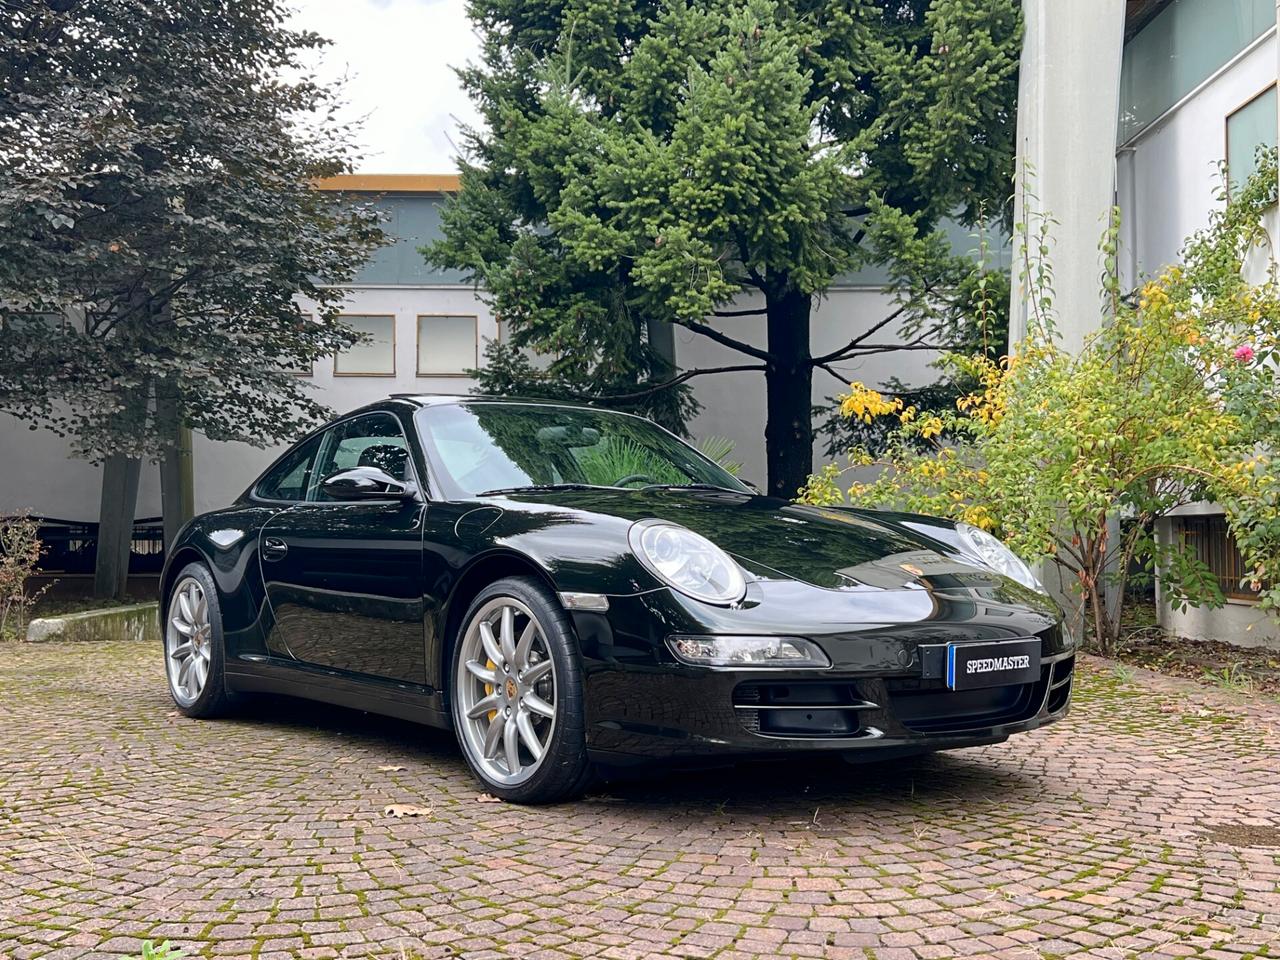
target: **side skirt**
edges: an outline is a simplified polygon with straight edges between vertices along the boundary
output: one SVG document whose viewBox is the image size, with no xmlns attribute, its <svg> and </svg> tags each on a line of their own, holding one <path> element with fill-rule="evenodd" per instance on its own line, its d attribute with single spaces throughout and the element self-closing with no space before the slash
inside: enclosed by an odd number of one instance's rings
<svg viewBox="0 0 1280 960">
<path fill-rule="evenodd" d="M 429 686 L 390 681 L 372 677 L 359 677 L 270 657 L 251 655 L 226 664 L 227 684 L 237 692 L 278 694 L 303 698 L 398 718 L 442 729 L 450 729 L 452 725 L 440 693 Z"/>
</svg>

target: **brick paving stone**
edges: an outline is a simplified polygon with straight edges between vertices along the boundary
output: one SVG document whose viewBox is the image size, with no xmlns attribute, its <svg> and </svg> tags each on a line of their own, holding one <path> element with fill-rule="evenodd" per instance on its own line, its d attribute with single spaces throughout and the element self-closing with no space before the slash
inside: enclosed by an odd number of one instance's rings
<svg viewBox="0 0 1280 960">
<path fill-rule="evenodd" d="M 321 958 L 613 959 L 806 957 L 899 960 L 1204 957 L 1208 960 L 1280 955 L 1280 849 L 1260 845 L 1280 822 L 1280 705 L 1138 671 L 1127 680 L 1102 661 L 1082 657 L 1073 715 L 1060 724 L 1001 744 L 903 763 L 850 767 L 837 760 L 806 757 L 705 772 L 662 773 L 604 786 L 583 801 L 539 809 L 480 803 L 451 737 L 413 725 L 284 699 L 251 700 L 240 714 L 219 722 L 188 721 L 171 709 L 155 649 L 134 644 L 0 645 L 0 960 L 75 960 L 136 954 L 143 939 L 170 940 L 192 957 Z M 430 807 L 430 817 L 394 819 L 381 814 L 389 802 Z M 1253 847 L 1242 830 L 1260 827 Z"/>
</svg>

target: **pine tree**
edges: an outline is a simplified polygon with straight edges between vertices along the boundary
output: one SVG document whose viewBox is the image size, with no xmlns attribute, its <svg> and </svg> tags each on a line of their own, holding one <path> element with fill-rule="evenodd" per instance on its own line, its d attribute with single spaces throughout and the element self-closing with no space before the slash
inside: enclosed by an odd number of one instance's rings
<svg viewBox="0 0 1280 960">
<path fill-rule="evenodd" d="M 767 385 L 768 490 L 792 497 L 812 467 L 811 391 L 814 371 L 888 345 L 923 349 L 943 334 L 931 298 L 955 282 L 959 267 L 935 227 L 944 216 L 972 225 L 1000 207 L 1010 179 L 1021 17 L 1015 0 L 746 0 L 740 3 L 626 0 L 471 0 L 469 12 L 483 36 L 482 62 L 460 73 L 488 128 L 467 132 L 461 194 L 444 213 L 445 238 L 425 251 L 433 262 L 469 270 L 511 332 L 508 345 L 490 349 L 501 370 L 504 352 L 530 347 L 552 358 L 547 381 L 560 391 L 640 402 L 724 369 L 762 371 Z M 865 318 L 864 333 L 840 350 L 816 357 L 810 348 L 813 304 L 838 277 L 872 263 L 888 266 L 904 303 L 890 318 Z M 674 373 L 654 346 L 672 324 L 743 353 L 742 364 Z M 758 348 L 733 334 L 734 319 L 749 315 L 764 316 L 768 343 Z M 895 345 L 892 320 L 914 317 L 914 333 Z"/>
</svg>

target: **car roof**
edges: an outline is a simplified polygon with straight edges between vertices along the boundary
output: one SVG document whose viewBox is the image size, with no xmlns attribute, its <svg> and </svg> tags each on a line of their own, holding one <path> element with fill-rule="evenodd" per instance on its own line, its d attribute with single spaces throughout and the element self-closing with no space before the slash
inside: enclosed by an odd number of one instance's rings
<svg viewBox="0 0 1280 960">
<path fill-rule="evenodd" d="M 507 403 L 525 405 L 529 404 L 562 407 L 573 407 L 590 410 L 600 410 L 586 403 L 547 398 L 474 394 L 399 393 L 390 395 L 389 400 L 406 401 L 422 407 L 467 403 Z"/>
</svg>

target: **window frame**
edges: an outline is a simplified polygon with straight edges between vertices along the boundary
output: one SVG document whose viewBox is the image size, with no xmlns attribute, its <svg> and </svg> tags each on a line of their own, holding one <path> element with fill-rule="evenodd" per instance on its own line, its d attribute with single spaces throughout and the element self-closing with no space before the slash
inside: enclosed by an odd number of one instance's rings
<svg viewBox="0 0 1280 960">
<path fill-rule="evenodd" d="M 1244 589 L 1240 586 L 1243 559 L 1237 543 L 1223 514 L 1180 516 L 1178 535 L 1182 548 L 1190 552 L 1209 569 L 1226 599 L 1237 602 L 1256 603 L 1260 601 L 1261 591 L 1255 592 Z M 1223 562 L 1219 570 L 1214 561 L 1219 559 Z"/>
<path fill-rule="evenodd" d="M 338 367 L 342 351 L 336 352 L 333 356 L 332 374 L 335 378 L 342 377 L 366 377 L 393 378 L 397 376 L 397 354 L 398 344 L 397 337 L 398 315 L 394 313 L 344 313 L 338 315 L 339 319 L 347 317 L 382 319 L 389 319 L 391 323 L 391 372 L 381 372 L 340 371 Z"/>
<path fill-rule="evenodd" d="M 1234 195 L 1230 163 L 1230 125 L 1231 119 L 1274 90 L 1277 94 L 1278 110 L 1280 110 L 1280 82 L 1272 81 L 1225 114 L 1223 124 L 1223 169 L 1228 197 Z M 1280 145 L 1280 111 L 1276 118 L 1278 147 Z"/>
<path fill-rule="evenodd" d="M 473 360 L 472 369 L 480 367 L 479 318 L 478 314 L 443 312 L 430 312 L 415 314 L 415 375 L 418 377 L 465 378 L 469 377 L 465 371 L 444 372 L 424 371 L 422 365 L 422 320 L 429 318 L 466 318 L 472 320 L 473 338 Z"/>
</svg>

